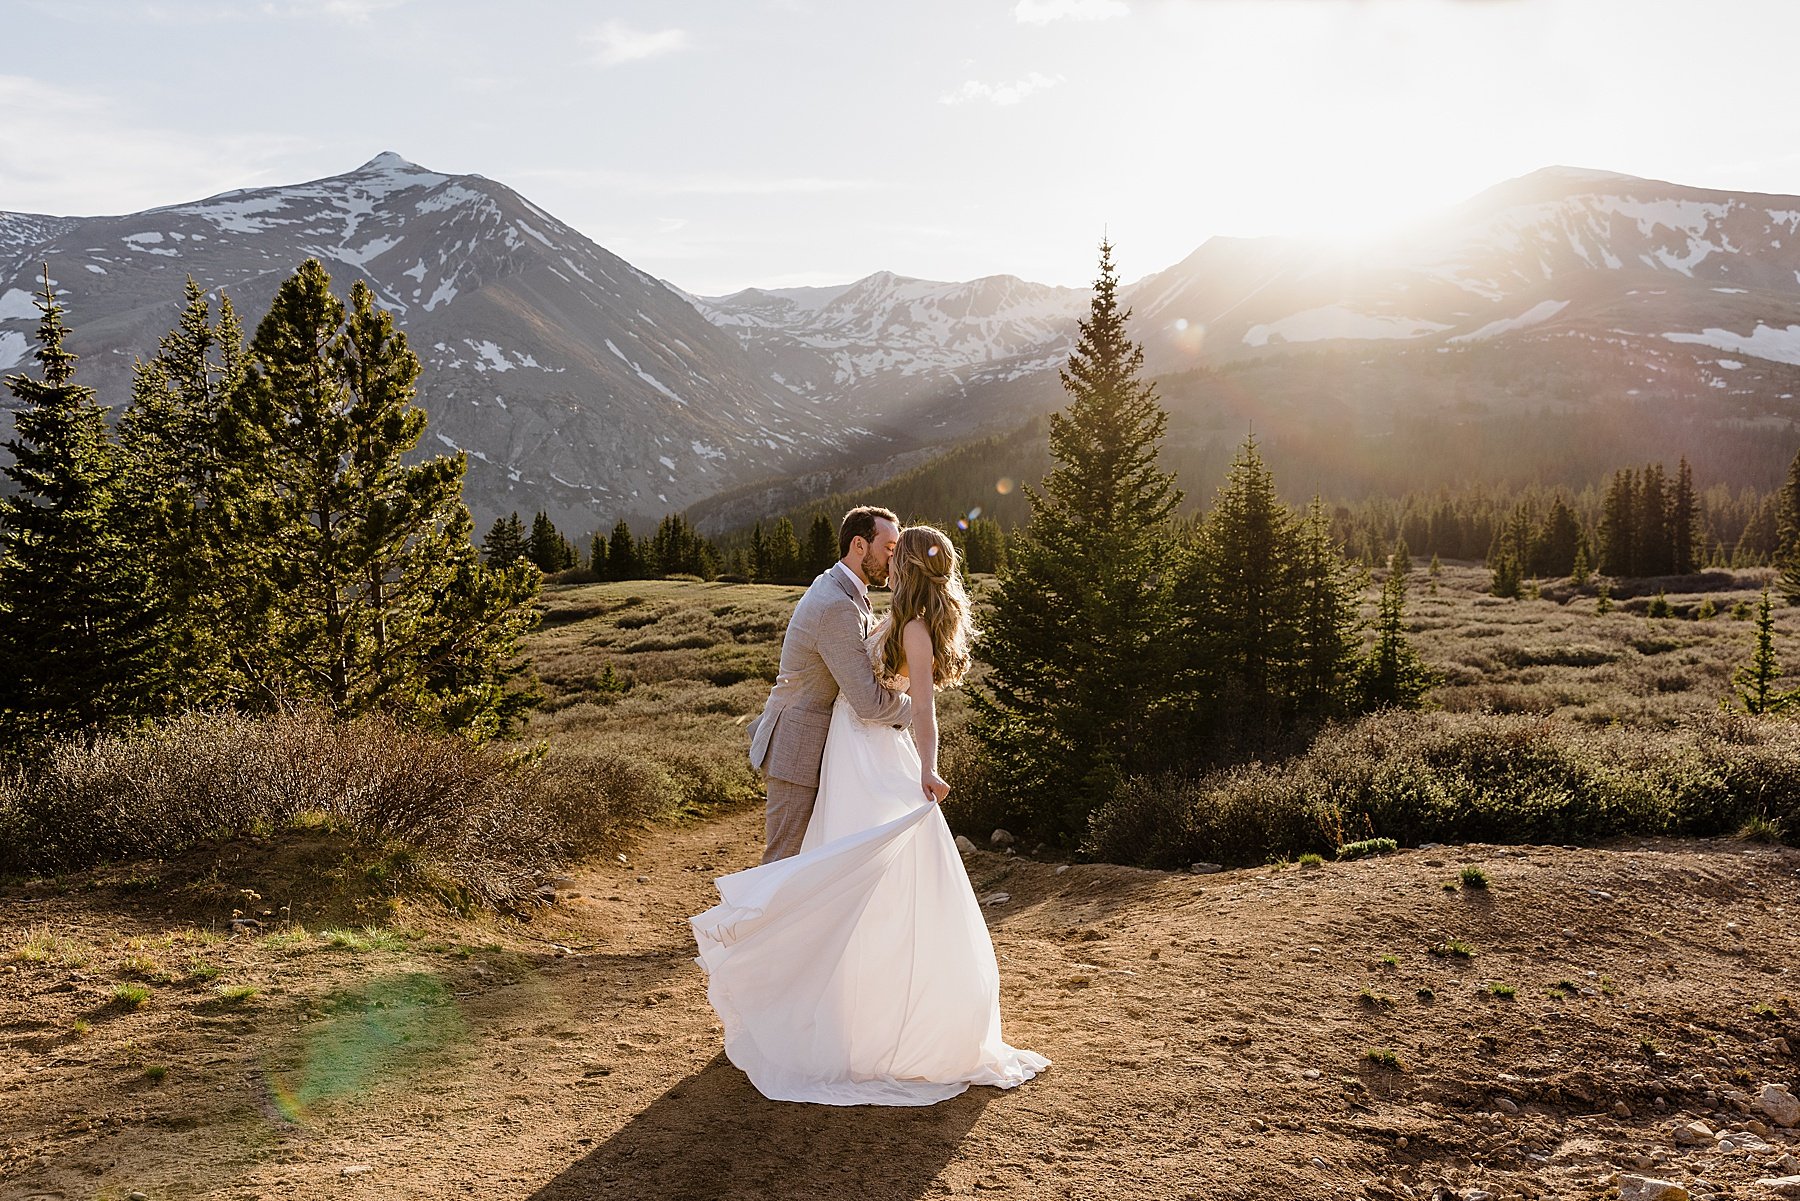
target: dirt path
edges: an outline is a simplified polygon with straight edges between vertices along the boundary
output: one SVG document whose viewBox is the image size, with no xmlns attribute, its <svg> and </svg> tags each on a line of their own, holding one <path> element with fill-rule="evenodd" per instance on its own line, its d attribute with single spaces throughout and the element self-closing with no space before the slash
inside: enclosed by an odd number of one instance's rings
<svg viewBox="0 0 1800 1201">
<path fill-rule="evenodd" d="M 1800 1172 L 1800 1133 L 1766 1124 L 1766 1148 L 1674 1147 L 1676 1121 L 1702 1117 L 1721 1132 L 1749 1126 L 1736 1101 L 1775 1081 L 1800 1090 L 1800 1068 L 1788 1048 L 1800 1039 L 1800 852 L 1747 844 L 1629 842 L 1609 850 L 1472 847 L 1409 851 L 1375 861 L 1191 876 L 1038 863 L 978 851 L 969 861 L 977 892 L 1010 894 L 988 909 L 1001 962 L 1006 1036 L 1055 1060 L 1048 1074 L 1008 1094 L 982 1089 L 925 1110 L 836 1109 L 766 1103 L 723 1057 L 685 919 L 713 902 L 711 877 L 755 862 L 761 814 L 751 809 L 651 834 L 630 860 L 584 867 L 529 924 L 457 922 L 414 909 L 386 935 L 169 940 L 181 923 L 154 898 L 105 890 L 0 895 L 0 1196 L 11 1198 L 345 1197 L 686 1198 L 999 1196 L 1080 1198 L 1458 1196 L 1606 1197 L 1614 1170 L 1645 1168 L 1696 1189 L 1757 1197 L 1756 1178 Z M 136 1009 L 112 998 L 131 973 L 160 980 Z M 1485 870 L 1489 889 L 1443 888 L 1469 862 Z M 1433 955 L 1458 941 L 1474 958 Z M 269 890 L 249 869 L 237 886 Z"/>
</svg>

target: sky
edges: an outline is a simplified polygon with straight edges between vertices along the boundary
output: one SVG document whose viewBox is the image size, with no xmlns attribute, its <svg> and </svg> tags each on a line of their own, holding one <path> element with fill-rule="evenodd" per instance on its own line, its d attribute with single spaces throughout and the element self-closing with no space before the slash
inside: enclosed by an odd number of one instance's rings
<svg viewBox="0 0 1800 1201">
<path fill-rule="evenodd" d="M 217 193 L 341 174 L 387 149 L 441 173 L 475 173 L 503 182 L 635 265 L 692 292 L 843 283 L 878 270 L 947 281 L 1003 273 L 1063 286 L 1090 282 L 1099 239 L 1110 236 L 1127 281 L 1175 264 L 1212 236 L 1302 235 L 1352 239 L 1395 230 L 1504 180 L 1556 163 L 1724 189 L 1800 194 L 1790 48 L 1800 43 L 1800 2 L 1772 0 L 506 0 L 1 0 L 0 210 L 76 215 L 131 212 Z"/>
</svg>

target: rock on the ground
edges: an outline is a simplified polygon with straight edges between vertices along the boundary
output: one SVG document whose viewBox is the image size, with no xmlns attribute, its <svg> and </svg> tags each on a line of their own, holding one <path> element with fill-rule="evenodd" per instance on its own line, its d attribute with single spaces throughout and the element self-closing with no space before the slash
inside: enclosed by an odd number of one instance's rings
<svg viewBox="0 0 1800 1201">
<path fill-rule="evenodd" d="M 1759 1179 L 1755 1186 L 1783 1197 L 1800 1197 L 1800 1175 L 1791 1175 L 1784 1177 Z"/>
<path fill-rule="evenodd" d="M 997 846 L 1009 846 L 1016 842 L 1016 838 L 1009 832 L 1001 828 L 996 828 L 990 836 L 990 843 Z"/>
<path fill-rule="evenodd" d="M 1792 1127 L 1800 1123 L 1800 1103 L 1784 1085 L 1768 1084 L 1762 1088 L 1758 1103 L 1760 1111 L 1782 1127 Z"/>
<path fill-rule="evenodd" d="M 1676 1182 L 1633 1174 L 1622 1174 L 1619 1183 L 1621 1201 L 1689 1201 L 1690 1194 L 1686 1188 Z"/>
<path fill-rule="evenodd" d="M 1678 1124 L 1672 1130 L 1673 1141 L 1678 1145 L 1686 1146 L 1709 1145 L 1715 1140 L 1715 1132 L 1705 1121 L 1694 1120 Z"/>
<path fill-rule="evenodd" d="M 1503 1096 L 1494 1100 L 1494 1108 L 1500 1112 L 1509 1116 L 1518 1114 L 1519 1108 L 1516 1103 L 1509 1098 Z"/>
<path fill-rule="evenodd" d="M 1223 865 L 1215 863 L 1202 861 L 1192 863 L 1188 869 L 1191 874 L 1214 874 L 1224 871 Z"/>
<path fill-rule="evenodd" d="M 955 838 L 955 843 L 960 853 L 966 855 L 972 853 L 977 849 L 973 841 L 966 836 L 958 834 Z"/>
<path fill-rule="evenodd" d="M 1003 891 L 999 891 L 987 895 L 980 900 L 983 905 L 995 905 L 1007 903 L 1011 900 L 1010 894 Z"/>
</svg>

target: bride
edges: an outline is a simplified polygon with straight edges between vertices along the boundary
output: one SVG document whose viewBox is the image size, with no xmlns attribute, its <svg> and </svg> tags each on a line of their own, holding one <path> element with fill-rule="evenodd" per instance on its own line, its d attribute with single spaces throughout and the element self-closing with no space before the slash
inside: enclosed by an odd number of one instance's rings
<svg viewBox="0 0 1800 1201">
<path fill-rule="evenodd" d="M 815 806 L 799 854 L 719 878 L 720 904 L 691 920 L 709 982 L 709 999 L 724 1024 L 726 1054 L 768 1099 L 834 1104 L 928 1105 L 961 1093 L 974 1083 L 1011 1089 L 1050 1065 L 1048 1058 L 1006 1045 L 1001 1036 L 996 958 L 981 911 L 939 805 L 950 787 L 937 773 L 938 736 L 933 691 L 960 683 L 968 666 L 972 625 L 954 548 L 942 531 L 917 525 L 901 532 L 891 562 L 893 605 L 866 643 L 878 677 L 912 695 L 912 729 L 862 722 L 842 695 L 834 704 Z"/>
</svg>

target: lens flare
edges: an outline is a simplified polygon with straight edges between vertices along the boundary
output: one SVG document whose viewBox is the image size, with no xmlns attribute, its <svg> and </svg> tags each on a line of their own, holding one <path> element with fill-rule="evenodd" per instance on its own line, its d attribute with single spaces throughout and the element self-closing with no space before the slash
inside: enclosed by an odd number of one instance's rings
<svg viewBox="0 0 1800 1201">
<path fill-rule="evenodd" d="M 1007 495 L 1014 489 L 1014 481 L 1008 477 L 1001 477 L 996 483 L 995 488 L 996 492 L 1001 495 Z"/>
</svg>

